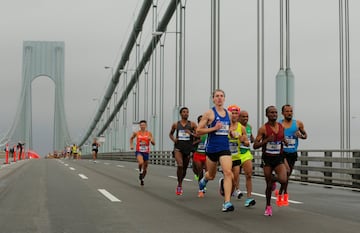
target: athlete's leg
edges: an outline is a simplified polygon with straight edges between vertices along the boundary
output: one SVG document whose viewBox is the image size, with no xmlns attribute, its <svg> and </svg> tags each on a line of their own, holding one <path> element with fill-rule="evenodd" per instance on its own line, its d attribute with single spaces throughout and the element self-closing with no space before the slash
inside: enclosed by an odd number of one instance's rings
<svg viewBox="0 0 360 233">
<path fill-rule="evenodd" d="M 247 197 L 251 197 L 252 189 L 252 175 L 253 169 L 252 160 L 247 160 L 242 164 L 242 168 L 243 168 L 246 180 L 246 183 Z"/>
<path fill-rule="evenodd" d="M 143 176 L 142 174 L 143 179 L 144 179 L 147 173 L 148 164 L 148 160 L 145 160 L 143 163 Z"/>
<path fill-rule="evenodd" d="M 207 157 L 206 162 L 207 171 L 204 176 L 204 177 L 207 181 L 215 179 L 216 174 L 217 170 L 217 162 L 215 162 L 211 160 Z"/>
<path fill-rule="evenodd" d="M 271 166 L 267 165 L 264 165 L 263 168 L 264 175 L 266 183 L 265 196 L 266 194 L 266 205 L 269 206 L 271 205 L 271 201 L 272 185 L 272 170 Z"/>
<path fill-rule="evenodd" d="M 225 155 L 221 156 L 219 160 L 221 165 L 224 177 L 224 202 L 229 202 L 230 200 L 233 187 L 233 174 L 231 170 L 232 168 L 232 160 L 231 156 L 229 156 Z"/>
<path fill-rule="evenodd" d="M 183 156 L 183 165 L 182 178 L 182 182 L 183 180 L 186 176 L 187 169 L 190 161 L 190 157 L 188 154 L 187 156 Z"/>
<path fill-rule="evenodd" d="M 141 153 L 137 153 L 136 156 L 136 157 L 138 164 L 138 168 L 140 173 L 143 173 L 143 166 L 144 162 L 143 155 Z"/>
<path fill-rule="evenodd" d="M 292 170 L 291 166 L 290 165 L 290 161 L 288 161 L 288 159 L 285 155 L 284 161 L 284 165 L 286 170 L 287 176 L 288 177 L 290 177 Z M 286 184 L 284 184 L 280 187 L 279 192 L 280 194 L 287 193 L 288 179 L 287 179 L 285 183 Z"/>
<path fill-rule="evenodd" d="M 277 178 L 278 181 L 281 185 L 280 190 L 284 190 L 284 186 L 286 185 L 288 179 L 287 175 L 286 168 L 285 164 L 282 163 L 282 164 L 277 165 L 274 170 L 275 170 L 275 171 Z"/>
<path fill-rule="evenodd" d="M 194 160 L 194 156 L 193 158 L 192 168 L 194 175 L 198 176 L 199 170 L 200 165 L 198 164 L 201 162 Z"/>
<path fill-rule="evenodd" d="M 198 177 L 198 181 L 199 180 L 203 177 L 202 164 L 200 161 L 194 160 L 193 161 L 193 170 L 194 174 Z"/>
<path fill-rule="evenodd" d="M 178 150 L 175 150 L 174 152 L 175 158 L 177 165 L 177 176 L 178 186 L 182 186 L 183 172 L 183 165 L 184 167 L 183 161 L 183 157 L 182 153 Z"/>
<path fill-rule="evenodd" d="M 233 179 L 233 181 L 234 187 L 232 188 L 236 190 L 239 189 L 239 185 L 240 169 L 240 165 L 237 165 L 232 167 Z"/>
</svg>

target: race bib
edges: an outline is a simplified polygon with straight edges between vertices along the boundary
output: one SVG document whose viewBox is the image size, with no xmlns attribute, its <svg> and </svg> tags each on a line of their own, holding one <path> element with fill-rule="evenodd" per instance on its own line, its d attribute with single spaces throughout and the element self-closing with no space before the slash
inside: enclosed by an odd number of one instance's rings
<svg viewBox="0 0 360 233">
<path fill-rule="evenodd" d="M 178 133 L 178 140 L 187 141 L 191 140 L 190 139 L 190 134 L 188 133 L 184 130 L 179 130 Z"/>
<path fill-rule="evenodd" d="M 217 135 L 224 135 L 222 136 L 226 135 L 226 137 L 229 133 L 229 126 L 230 125 L 226 124 L 226 122 L 222 122 L 222 127 L 214 133 Z"/>
<path fill-rule="evenodd" d="M 280 154 L 281 150 L 282 141 L 281 143 L 281 141 L 278 141 L 274 142 L 268 142 L 266 145 L 266 153 L 271 154 Z"/>
</svg>

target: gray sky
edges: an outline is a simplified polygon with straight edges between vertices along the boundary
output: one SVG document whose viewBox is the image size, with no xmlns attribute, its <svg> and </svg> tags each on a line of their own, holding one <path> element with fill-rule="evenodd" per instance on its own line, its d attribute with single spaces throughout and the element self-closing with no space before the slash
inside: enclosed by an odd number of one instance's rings
<svg viewBox="0 0 360 233">
<path fill-rule="evenodd" d="M 0 135 L 5 134 L 13 122 L 20 95 L 22 62 L 22 42 L 27 40 L 42 41 L 65 41 L 65 110 L 72 139 L 79 139 L 93 118 L 98 103 L 92 99 L 102 97 L 109 83 L 111 71 L 103 66 L 117 66 L 142 1 L 138 0 L 15 0 L 2 0 L 0 11 L 0 28 L 2 32 L 0 47 L 0 64 L 2 116 L 0 123 Z M 295 101 L 296 118 L 302 120 L 309 135 L 309 140 L 301 142 L 301 148 L 339 148 L 339 79 L 338 0 L 291 0 L 291 57 L 290 64 L 296 80 Z M 237 103 L 241 108 L 249 111 L 252 125 L 256 128 L 256 51 L 257 1 L 240 0 L 221 1 L 221 75 L 220 87 L 226 91 L 226 104 Z M 208 108 L 210 86 L 210 0 L 186 0 L 186 98 L 185 103 L 190 109 L 190 117 L 193 121 Z M 40 77 L 33 82 L 33 126 L 35 150 L 43 154 L 48 151 L 52 142 L 52 129 L 54 85 L 48 78 Z M 279 0 L 265 0 L 265 105 L 275 105 L 275 76 L 279 69 Z M 351 91 L 352 137 L 352 148 L 360 148 L 357 143 L 360 139 L 360 106 L 356 102 L 358 94 L 360 68 L 357 64 L 360 60 L 360 38 L 359 17 L 360 1 L 350 0 Z M 164 128 L 164 143 L 170 145 L 170 141 L 167 136 L 172 122 L 172 107 L 174 103 L 174 46 L 174 34 L 167 34 L 165 42 L 166 72 L 165 82 L 166 92 Z M 151 31 L 149 15 L 140 43 L 143 48 L 147 46 Z M 159 21 L 170 0 L 158 0 Z M 135 63 L 134 55 L 131 56 L 129 68 Z M 168 31 L 175 31 L 173 23 L 168 27 Z M 140 108 L 140 118 L 145 116 Z"/>
</svg>

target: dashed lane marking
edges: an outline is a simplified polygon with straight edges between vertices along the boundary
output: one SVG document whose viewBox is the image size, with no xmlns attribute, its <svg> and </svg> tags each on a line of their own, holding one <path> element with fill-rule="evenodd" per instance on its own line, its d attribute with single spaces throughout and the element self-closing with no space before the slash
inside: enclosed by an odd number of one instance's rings
<svg viewBox="0 0 360 233">
<path fill-rule="evenodd" d="M 104 189 L 99 189 L 97 190 L 112 202 L 121 202 L 121 200 L 120 200 L 106 190 Z"/>
<path fill-rule="evenodd" d="M 193 180 L 185 178 L 184 177 L 184 181 L 192 182 Z M 177 177 L 175 176 L 167 176 L 170 178 L 177 179 Z"/>
<path fill-rule="evenodd" d="M 88 179 L 88 177 L 82 174 L 77 174 L 83 179 Z"/>
</svg>

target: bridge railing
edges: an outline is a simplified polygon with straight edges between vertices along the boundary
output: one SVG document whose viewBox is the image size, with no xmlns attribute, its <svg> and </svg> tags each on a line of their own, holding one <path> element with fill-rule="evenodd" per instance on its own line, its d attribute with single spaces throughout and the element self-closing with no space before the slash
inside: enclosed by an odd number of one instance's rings
<svg viewBox="0 0 360 233">
<path fill-rule="evenodd" d="M 360 188 L 360 150 L 300 150 L 298 160 L 295 165 L 293 173 L 289 179 L 304 182 L 317 183 L 321 184 Z M 171 166 L 176 166 L 176 163 L 171 151 L 154 151 L 150 153 L 149 163 L 158 165 Z M 99 153 L 97 158 L 107 160 L 114 160 L 136 162 L 136 159 L 133 152 L 119 152 L 115 153 Z M 253 151 L 254 158 L 253 161 L 253 171 L 255 176 L 263 176 L 263 171 L 261 167 L 261 151 Z M 91 159 L 91 155 L 85 155 L 83 158 Z"/>
</svg>

